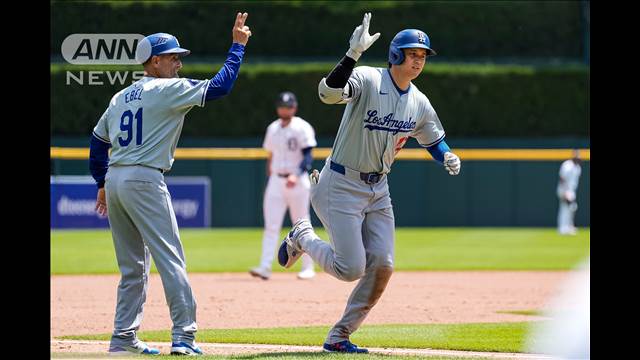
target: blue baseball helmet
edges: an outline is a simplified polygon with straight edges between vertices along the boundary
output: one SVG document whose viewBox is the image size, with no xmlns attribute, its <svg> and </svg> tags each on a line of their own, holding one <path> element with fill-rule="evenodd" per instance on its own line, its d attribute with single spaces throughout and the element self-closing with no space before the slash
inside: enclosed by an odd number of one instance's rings
<svg viewBox="0 0 640 360">
<path fill-rule="evenodd" d="M 427 50 L 427 56 L 432 56 L 437 54 L 430 46 L 430 40 L 426 33 L 417 29 L 405 29 L 396 34 L 390 44 L 388 60 L 390 64 L 398 65 L 402 63 L 405 57 L 402 49 L 409 48 L 423 48 Z"/>
<path fill-rule="evenodd" d="M 190 55 L 190 50 L 185 49 L 180 47 L 180 45 L 176 37 L 167 33 L 157 33 L 144 37 L 138 44 L 136 51 L 136 60 L 140 63 L 144 63 L 150 58 L 155 55 L 170 54 L 179 54 L 182 56 Z"/>
</svg>

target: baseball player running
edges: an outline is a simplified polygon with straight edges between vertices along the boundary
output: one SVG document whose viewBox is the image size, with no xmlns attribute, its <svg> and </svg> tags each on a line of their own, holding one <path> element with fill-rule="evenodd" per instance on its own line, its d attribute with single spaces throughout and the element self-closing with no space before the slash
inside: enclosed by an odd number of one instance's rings
<svg viewBox="0 0 640 360">
<path fill-rule="evenodd" d="M 249 272 L 252 276 L 268 280 L 271 275 L 273 259 L 285 213 L 288 207 L 292 224 L 296 219 L 303 218 L 309 219 L 309 195 L 310 183 L 306 172 L 311 169 L 312 159 L 311 149 L 317 145 L 314 131 L 310 124 L 300 117 L 295 116 L 298 106 L 297 99 L 293 93 L 288 91 L 279 94 L 276 104 L 276 110 L 279 117 L 268 126 L 263 144 L 263 148 L 268 151 L 267 166 L 268 183 L 265 191 L 263 205 L 264 227 L 261 261 L 258 267 L 252 268 Z M 302 255 L 302 269 L 297 275 L 299 279 L 309 279 L 315 276 L 313 260 L 307 255 Z"/>
<path fill-rule="evenodd" d="M 557 195 L 559 199 L 558 222 L 558 232 L 562 235 L 577 235 L 577 230 L 574 224 L 574 219 L 577 209 L 576 192 L 581 172 L 581 161 L 578 150 L 574 150 L 574 155 L 572 159 L 567 160 L 562 163 L 559 173 L 559 179 L 557 187 Z"/>
<path fill-rule="evenodd" d="M 136 50 L 136 58 L 144 67 L 144 77 L 113 96 L 108 107 L 94 128 L 90 146 L 90 169 L 98 187 L 96 209 L 99 214 L 108 216 L 121 278 L 118 288 L 114 327 L 109 350 L 111 354 L 125 353 L 160 354 L 157 349 L 151 348 L 136 337 L 142 319 L 152 256 L 160 275 L 173 324 L 171 354 L 198 355 L 203 351 L 195 344 L 196 322 L 196 303 L 187 277 L 185 258 L 174 212 L 163 174 L 171 169 L 174 159 L 174 154 L 186 114 L 195 106 L 204 106 L 205 102 L 223 97 L 230 92 L 237 77 L 251 31 L 245 24 L 248 13 L 238 13 L 232 31 L 233 42 L 223 66 L 210 80 L 194 80 L 177 77 L 182 66 L 181 57 L 188 55 L 190 51 L 180 47 L 177 39 L 170 34 L 156 33 L 141 40 Z"/>
<path fill-rule="evenodd" d="M 387 176 L 395 157 L 409 137 L 414 137 L 452 176 L 460 172 L 460 159 L 452 153 L 444 140 L 445 132 L 435 111 L 428 99 L 411 81 L 419 76 L 428 56 L 435 55 L 428 36 L 422 30 L 408 29 L 398 32 L 389 45 L 388 68 L 354 67 L 361 55 L 379 38 L 380 34 L 369 35 L 371 14 L 367 13 L 351 37 L 349 50 L 327 77 L 320 81 L 318 90 L 321 101 L 327 104 L 347 104 L 342 118 L 331 154 L 318 176 L 317 171 L 312 172 L 311 203 L 328 233 L 331 245 L 320 239 L 315 233 L 309 221 L 305 219 L 298 220 L 283 242 L 278 253 L 279 263 L 288 269 L 303 253 L 307 253 L 329 274 L 343 281 L 359 280 L 348 300 L 344 314 L 330 331 L 323 346 L 324 350 L 331 352 L 368 353 L 367 349 L 357 347 L 349 339 L 351 334 L 357 330 L 386 287 L 392 273 L 394 252 L 394 216 L 387 181 Z"/>
</svg>

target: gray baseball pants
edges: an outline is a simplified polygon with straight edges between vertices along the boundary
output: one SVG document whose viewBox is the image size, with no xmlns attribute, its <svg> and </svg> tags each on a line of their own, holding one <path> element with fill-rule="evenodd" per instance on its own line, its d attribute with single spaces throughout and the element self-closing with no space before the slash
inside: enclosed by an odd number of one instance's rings
<svg viewBox="0 0 640 360">
<path fill-rule="evenodd" d="M 172 333 L 172 341 L 193 344 L 197 330 L 196 319 L 196 303 L 187 276 L 185 259 L 170 195 L 161 172 L 157 169 L 143 166 L 110 166 L 107 172 L 105 186 L 108 214 L 117 260 L 121 275 L 117 293 L 117 301 L 111 347 L 134 345 L 139 341 L 136 335 L 142 320 L 150 270 L 150 261 L 152 257 L 160 275 L 173 324 Z"/>
<path fill-rule="evenodd" d="M 386 175 L 377 184 L 368 184 L 359 178 L 359 173 L 347 168 L 345 175 L 330 169 L 328 160 L 320 174 L 319 182 L 311 187 L 311 201 L 314 209 L 329 235 L 330 244 L 316 237 L 313 232 L 308 232 L 301 236 L 300 244 L 304 251 L 329 274 L 343 281 L 359 281 L 349 297 L 343 316 L 330 331 L 326 339 L 326 343 L 334 343 L 349 339 L 350 335 L 357 330 L 379 298 L 386 287 L 392 273 L 394 253 L 394 217 Z"/>
</svg>

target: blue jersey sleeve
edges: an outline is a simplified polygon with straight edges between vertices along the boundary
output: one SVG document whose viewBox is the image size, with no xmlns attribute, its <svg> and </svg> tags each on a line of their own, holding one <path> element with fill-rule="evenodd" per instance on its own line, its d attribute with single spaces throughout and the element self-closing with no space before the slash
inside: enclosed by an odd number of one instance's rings
<svg viewBox="0 0 640 360">
<path fill-rule="evenodd" d="M 212 78 L 207 89 L 205 98 L 207 101 L 217 99 L 230 93 L 234 83 L 236 81 L 243 58 L 245 46 L 234 42 L 229 51 L 227 58 L 219 72 Z"/>
</svg>

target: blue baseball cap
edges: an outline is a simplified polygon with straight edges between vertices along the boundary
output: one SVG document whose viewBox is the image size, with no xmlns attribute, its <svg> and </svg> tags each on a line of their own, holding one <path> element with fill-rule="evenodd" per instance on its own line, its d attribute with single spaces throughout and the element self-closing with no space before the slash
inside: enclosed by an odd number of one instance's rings
<svg viewBox="0 0 640 360">
<path fill-rule="evenodd" d="M 157 33 L 144 37 L 138 44 L 136 51 L 136 61 L 142 64 L 154 55 L 171 54 L 180 54 L 180 56 L 185 56 L 190 54 L 190 50 L 185 49 L 180 47 L 180 45 L 176 37 L 167 33 Z"/>
</svg>

